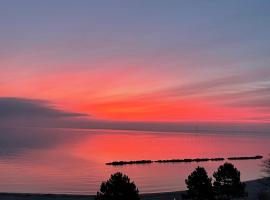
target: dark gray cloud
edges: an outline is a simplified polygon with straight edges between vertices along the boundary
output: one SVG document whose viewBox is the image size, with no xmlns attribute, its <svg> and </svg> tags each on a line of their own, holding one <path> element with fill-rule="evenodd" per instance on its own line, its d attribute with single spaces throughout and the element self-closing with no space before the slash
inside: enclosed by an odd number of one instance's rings
<svg viewBox="0 0 270 200">
<path fill-rule="evenodd" d="M 66 127 L 69 121 L 88 116 L 85 114 L 59 110 L 53 107 L 46 101 L 28 99 L 18 98 L 0 98 L 0 156 L 9 156 L 31 149 L 36 149 L 49 148 L 71 140 L 75 142 L 75 138 L 79 139 L 80 134 L 70 134 L 68 130 L 63 131 L 56 129 L 52 129 L 52 127 L 61 126 Z"/>
<path fill-rule="evenodd" d="M 86 114 L 70 112 L 63 111 L 56 109 L 48 104 L 47 102 L 39 100 L 26 99 L 22 98 L 0 98 L 0 118 L 13 118 L 11 119 L 20 118 L 58 118 L 75 117 L 79 117 L 86 116 Z"/>
<path fill-rule="evenodd" d="M 171 132 L 184 131 L 200 131 L 204 130 L 209 131 L 251 131 L 260 131 L 269 130 L 270 125 L 259 129 L 260 125 L 256 126 L 244 124 L 236 125 L 235 123 L 199 122 L 193 122 L 171 123 L 165 122 L 132 122 L 118 121 L 100 120 L 96 120 L 84 117 L 85 114 L 61 111 L 51 107 L 44 101 L 24 99 L 14 98 L 0 98 L 0 136 L 5 132 L 2 127 L 29 127 L 52 128 L 90 129 L 101 129 L 124 130 L 153 131 Z M 254 101 L 252 105 L 269 105 L 269 101 L 259 99 L 258 101 Z M 251 98 L 247 103 L 249 106 L 252 102 Z"/>
<path fill-rule="evenodd" d="M 0 156 L 8 156 L 16 154 L 32 149 L 44 149 L 51 148 L 58 145 L 69 142 L 73 143 L 85 137 L 90 132 L 78 131 L 79 130 L 87 129 L 91 130 L 96 129 L 119 130 L 148 131 L 160 132 L 166 134 L 166 132 L 189 132 L 201 134 L 218 134 L 222 133 L 229 134 L 269 134 L 270 128 L 270 124 L 224 123 L 209 122 L 201 123 L 190 122 L 176 123 L 146 122 L 130 122 L 118 121 L 96 120 L 81 117 L 87 115 L 78 113 L 72 113 L 58 110 L 52 107 L 48 106 L 49 104 L 43 101 L 15 98 L 0 98 Z"/>
</svg>

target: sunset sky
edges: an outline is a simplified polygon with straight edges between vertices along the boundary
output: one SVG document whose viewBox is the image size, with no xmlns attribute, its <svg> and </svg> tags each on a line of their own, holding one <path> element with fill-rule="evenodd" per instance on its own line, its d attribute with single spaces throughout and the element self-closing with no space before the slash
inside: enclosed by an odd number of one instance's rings
<svg viewBox="0 0 270 200">
<path fill-rule="evenodd" d="M 59 118 L 71 118 L 75 120 L 117 123 L 124 122 L 156 123 L 181 122 L 200 123 L 204 122 L 219 123 L 225 122 L 266 124 L 270 122 L 270 4 L 269 0 L 187 1 L 160 1 L 156 0 L 140 1 L 71 1 L 67 0 L 47 1 L 25 0 L 27 1 L 3 0 L 0 4 L 0 118 L 24 119 L 30 116 L 34 119 L 40 116 L 52 119 Z"/>
</svg>

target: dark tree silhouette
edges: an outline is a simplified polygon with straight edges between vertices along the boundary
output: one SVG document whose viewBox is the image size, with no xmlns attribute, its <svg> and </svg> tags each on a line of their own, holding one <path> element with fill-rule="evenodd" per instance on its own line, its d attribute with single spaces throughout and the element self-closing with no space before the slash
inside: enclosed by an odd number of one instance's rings
<svg viewBox="0 0 270 200">
<path fill-rule="evenodd" d="M 240 172 L 235 168 L 233 164 L 229 163 L 225 163 L 225 164 L 220 166 L 216 172 L 214 172 L 213 176 L 215 180 L 213 184 L 213 187 L 216 199 L 221 200 L 231 200 L 231 199 L 244 197 L 246 196 L 245 189 L 245 184 L 240 181 Z"/>
<path fill-rule="evenodd" d="M 100 190 L 97 194 L 95 199 L 98 200 L 139 200 L 139 191 L 134 182 L 130 182 L 130 181 L 129 177 L 119 172 L 116 173 L 111 175 L 110 179 L 105 182 L 102 182 L 101 187 L 100 185 Z"/>
<path fill-rule="evenodd" d="M 265 191 L 260 191 L 258 194 L 258 195 L 257 199 L 260 200 L 270 200 L 270 191 L 265 190 L 267 191 L 263 190 Z"/>
<path fill-rule="evenodd" d="M 265 176 L 270 177 L 270 158 L 269 158 L 263 161 L 263 172 L 267 175 Z M 269 155 L 270 157 L 270 154 Z"/>
<path fill-rule="evenodd" d="M 186 194 L 183 194 L 183 198 L 185 199 L 200 200 L 210 200 L 214 199 L 213 196 L 213 192 L 212 187 L 211 178 L 208 177 L 206 170 L 202 167 L 197 167 L 188 177 L 185 181 L 187 188 L 188 189 Z"/>
<path fill-rule="evenodd" d="M 260 196 L 266 195 L 266 196 L 268 195 L 269 200 L 270 198 L 270 155 L 269 153 L 269 158 L 268 158 L 265 160 L 263 160 L 262 165 L 262 171 L 264 174 L 265 175 L 263 179 L 260 180 L 261 184 L 262 184 L 267 187 L 267 191 L 262 191 L 261 193 L 262 195 Z"/>
</svg>

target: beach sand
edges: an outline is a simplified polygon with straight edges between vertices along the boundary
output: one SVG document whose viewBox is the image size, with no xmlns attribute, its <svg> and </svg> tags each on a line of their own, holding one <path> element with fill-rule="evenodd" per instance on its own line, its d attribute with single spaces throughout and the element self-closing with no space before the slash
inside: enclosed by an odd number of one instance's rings
<svg viewBox="0 0 270 200">
<path fill-rule="evenodd" d="M 94 200 L 94 195 L 66 195 L 46 194 L 29 194 L 7 193 L 0 193 L 0 200 Z M 166 192 L 164 193 L 142 194 L 141 196 L 141 200 L 181 200 L 181 194 L 184 192 Z M 262 179 L 257 179 L 259 180 L 250 181 L 246 182 L 246 191 L 248 192 L 248 196 L 247 199 L 250 200 L 256 200 L 257 198 L 257 193 L 260 191 L 266 190 L 267 186 L 264 184 L 262 184 Z"/>
</svg>

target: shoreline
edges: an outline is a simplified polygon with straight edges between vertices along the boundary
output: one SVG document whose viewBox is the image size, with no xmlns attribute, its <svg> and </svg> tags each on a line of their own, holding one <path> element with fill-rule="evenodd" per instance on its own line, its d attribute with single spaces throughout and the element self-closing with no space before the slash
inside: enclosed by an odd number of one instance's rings
<svg viewBox="0 0 270 200">
<path fill-rule="evenodd" d="M 95 199 L 95 195 L 87 195 L 65 194 L 49 194 L 27 193 L 10 193 L 0 192 L 0 199 L 3 200 L 93 200 Z M 142 194 L 140 195 L 141 199 L 142 200 L 175 200 L 182 200 L 181 195 L 181 194 L 186 191 L 174 191 L 170 192 L 150 193 Z M 262 181 L 266 180 L 266 178 L 261 178 L 263 179 L 258 179 L 244 182 L 246 183 L 246 190 L 249 194 L 247 200 L 251 200 L 256 198 L 259 191 L 264 190 L 267 188 L 263 183 L 262 185 Z"/>
</svg>

